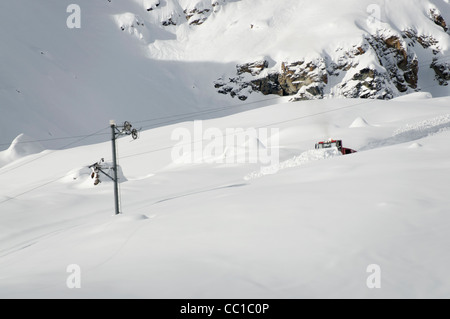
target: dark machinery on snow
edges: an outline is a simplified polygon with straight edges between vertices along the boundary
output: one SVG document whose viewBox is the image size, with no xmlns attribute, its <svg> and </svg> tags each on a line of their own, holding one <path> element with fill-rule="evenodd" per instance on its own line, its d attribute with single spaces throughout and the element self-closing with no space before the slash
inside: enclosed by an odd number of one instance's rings
<svg viewBox="0 0 450 319">
<path fill-rule="evenodd" d="M 315 149 L 321 149 L 336 148 L 344 155 L 355 153 L 358 152 L 352 149 L 343 147 L 342 140 L 335 140 L 329 139 L 331 140 L 319 142 L 315 145 Z"/>
</svg>

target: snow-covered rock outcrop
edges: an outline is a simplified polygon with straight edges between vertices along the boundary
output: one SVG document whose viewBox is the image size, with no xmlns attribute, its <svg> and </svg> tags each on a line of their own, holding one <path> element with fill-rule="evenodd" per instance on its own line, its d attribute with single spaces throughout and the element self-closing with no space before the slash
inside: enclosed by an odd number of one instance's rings
<svg viewBox="0 0 450 319">
<path fill-rule="evenodd" d="M 285 0 L 276 2 L 260 1 L 257 5 L 251 0 L 169 0 L 165 1 L 149 0 L 147 6 L 154 20 L 176 36 L 177 41 L 158 41 L 149 44 L 150 55 L 158 59 L 196 60 L 203 56 L 208 60 L 217 60 L 233 51 L 232 56 L 239 56 L 239 61 L 234 69 L 219 75 L 212 85 L 218 93 L 245 100 L 254 92 L 284 96 L 292 96 L 292 101 L 316 99 L 331 97 L 389 99 L 422 90 L 420 77 L 432 82 L 425 85 L 447 86 L 450 72 L 447 54 L 450 41 L 449 21 L 450 13 L 448 2 L 435 0 L 398 1 L 394 3 L 362 1 L 343 4 L 325 1 L 304 8 L 295 1 Z M 367 21 L 356 15 L 350 15 L 352 7 L 367 11 Z M 348 39 L 335 43 L 334 35 L 348 32 Z M 370 16 L 372 9 L 379 10 L 379 17 Z M 354 25 L 344 25 L 341 20 L 345 18 Z M 249 43 L 253 43 L 255 49 L 248 50 Z M 255 51 L 259 53 L 257 58 L 251 58 Z M 313 13 L 321 19 L 314 19 Z M 257 38 L 262 40 L 259 44 Z"/>
<path fill-rule="evenodd" d="M 329 54 L 324 54 L 308 60 L 303 58 L 293 62 L 281 62 L 281 65 L 268 69 L 269 63 L 265 60 L 236 65 L 236 75 L 225 80 L 225 76 L 218 79 L 214 84 L 219 93 L 238 97 L 242 100 L 246 100 L 249 94 L 256 91 L 265 95 L 272 94 L 283 96 L 292 96 L 292 101 L 316 99 L 331 97 L 391 99 L 403 94 L 421 90 L 419 83 L 419 67 L 429 67 L 434 70 L 436 80 L 440 86 L 447 86 L 450 79 L 450 64 L 440 59 L 444 54 L 439 42 L 431 35 L 421 35 L 411 27 L 400 34 L 388 29 L 378 30 L 376 34 L 365 35 L 360 44 L 354 45 L 350 49 L 336 48 L 336 59 L 331 58 Z M 425 57 L 421 63 L 416 46 Z"/>
<path fill-rule="evenodd" d="M 147 11 L 155 17 L 156 16 L 161 26 L 167 27 L 180 25 L 186 23 L 190 25 L 201 25 L 210 17 L 212 13 L 219 11 L 221 6 L 225 5 L 230 0 L 169 0 L 165 1 L 161 0 L 134 0 L 138 3 Z"/>
</svg>

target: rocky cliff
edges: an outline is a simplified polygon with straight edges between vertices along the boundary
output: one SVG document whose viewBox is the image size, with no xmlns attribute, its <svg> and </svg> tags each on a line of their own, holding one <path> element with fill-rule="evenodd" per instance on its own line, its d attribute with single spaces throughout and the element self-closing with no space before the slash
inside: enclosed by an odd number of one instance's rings
<svg viewBox="0 0 450 319">
<path fill-rule="evenodd" d="M 420 68 L 431 68 L 435 74 L 436 85 L 448 86 L 450 79 L 450 65 L 438 41 L 431 35 L 421 34 L 413 28 L 407 28 L 402 33 L 387 29 L 379 30 L 375 33 L 364 36 L 360 43 L 354 45 L 349 48 L 336 48 L 337 58 L 332 58 L 325 53 L 309 59 L 301 58 L 295 61 L 282 61 L 270 67 L 268 60 L 261 60 L 237 65 L 235 75 L 227 77 L 223 76 L 213 83 L 218 93 L 226 94 L 245 101 L 252 92 L 260 92 L 265 95 L 272 94 L 283 96 L 292 96 L 292 101 L 318 99 L 329 97 L 363 98 L 378 99 L 391 99 L 400 95 L 422 90 L 418 84 Z M 430 18 L 445 31 L 448 32 L 447 24 L 444 18 L 433 10 L 430 14 Z M 368 64 L 364 61 L 374 61 L 369 56 L 376 58 L 377 64 Z"/>
<path fill-rule="evenodd" d="M 144 7 L 152 21 L 165 31 L 163 39 L 149 40 L 150 55 L 157 59 L 171 59 L 193 61 L 203 60 L 219 62 L 222 55 L 232 51 L 241 63 L 235 63 L 235 67 L 225 72 L 214 70 L 210 72 L 220 72 L 211 85 L 218 93 L 245 100 L 254 92 L 270 95 L 291 96 L 293 101 L 333 97 L 380 99 L 389 99 L 433 86 L 448 87 L 450 70 L 447 52 L 450 44 L 450 13 L 448 0 L 419 0 L 371 3 L 363 0 L 356 5 L 340 4 L 329 1 L 316 5 L 309 14 L 305 13 L 308 8 L 297 1 L 285 0 L 279 2 L 242 0 L 143 0 Z M 360 10 L 367 7 L 368 21 L 372 10 L 379 11 L 379 17 L 370 22 L 352 15 L 344 29 L 342 20 L 355 6 Z M 128 22 L 120 27 L 125 31 L 128 25 L 136 28 L 144 24 L 136 15 L 135 19 L 121 19 Z M 340 31 L 343 40 L 332 46 L 332 40 Z M 290 48 L 284 57 L 278 52 L 284 52 L 286 47 Z M 315 14 L 322 19 L 315 21 L 311 14 Z M 137 32 L 138 38 L 144 38 L 141 32 Z M 324 42 L 319 49 L 315 43 Z M 128 32 L 137 34 L 135 29 Z M 300 48 L 299 53 L 292 48 Z M 329 25 L 336 27 L 330 30 Z"/>
</svg>

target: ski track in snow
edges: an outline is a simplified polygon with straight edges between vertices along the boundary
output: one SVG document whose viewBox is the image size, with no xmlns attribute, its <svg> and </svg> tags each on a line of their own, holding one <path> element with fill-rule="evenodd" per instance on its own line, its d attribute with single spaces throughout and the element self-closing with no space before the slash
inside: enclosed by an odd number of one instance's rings
<svg viewBox="0 0 450 319">
<path fill-rule="evenodd" d="M 234 184 L 217 187 L 211 188 L 206 188 L 201 190 L 189 192 L 178 195 L 173 196 L 162 199 L 155 202 L 152 204 L 155 205 L 164 202 L 169 201 L 180 198 L 199 194 L 213 191 L 218 190 L 230 188 L 241 187 L 248 185 L 245 183 L 241 183 L 239 184 Z"/>
<path fill-rule="evenodd" d="M 394 136 L 396 136 L 413 131 L 415 132 L 418 131 L 423 131 L 428 132 L 433 129 L 442 127 L 446 127 L 450 126 L 450 114 L 447 114 L 442 116 L 436 117 L 432 119 L 422 121 L 412 124 L 405 125 L 404 127 L 400 128 L 394 132 Z"/>
<path fill-rule="evenodd" d="M 263 167 L 259 170 L 246 175 L 243 179 L 247 181 L 258 178 L 268 175 L 272 175 L 277 173 L 282 170 L 302 166 L 308 164 L 308 163 L 340 156 L 342 155 L 336 147 L 331 149 L 319 150 L 309 150 L 302 153 L 301 154 L 290 159 L 274 165 Z"/>
<path fill-rule="evenodd" d="M 408 124 L 400 128 L 395 131 L 392 137 L 383 140 L 373 141 L 369 142 L 368 145 L 362 148 L 361 151 L 373 149 L 381 147 L 389 146 L 394 145 L 401 144 L 414 141 L 443 132 L 450 130 L 450 113 L 445 115 L 426 120 L 411 124 Z"/>
</svg>

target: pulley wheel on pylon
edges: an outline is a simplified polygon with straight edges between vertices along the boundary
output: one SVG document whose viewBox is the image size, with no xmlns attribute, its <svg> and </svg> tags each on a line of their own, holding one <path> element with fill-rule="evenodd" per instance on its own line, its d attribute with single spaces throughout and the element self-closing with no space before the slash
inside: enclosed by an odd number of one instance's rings
<svg viewBox="0 0 450 319">
<path fill-rule="evenodd" d="M 132 127 L 131 123 L 127 121 L 125 121 L 124 124 L 124 131 L 129 132 L 131 131 L 131 127 Z"/>
<path fill-rule="evenodd" d="M 134 140 L 136 140 L 138 137 L 138 131 L 135 129 L 134 128 L 131 132 L 131 135 Z"/>
</svg>

